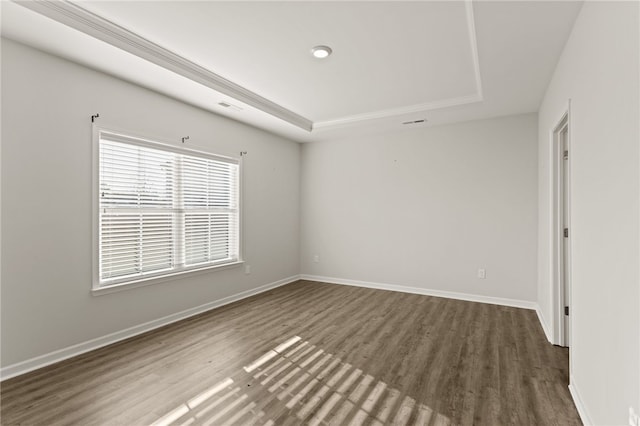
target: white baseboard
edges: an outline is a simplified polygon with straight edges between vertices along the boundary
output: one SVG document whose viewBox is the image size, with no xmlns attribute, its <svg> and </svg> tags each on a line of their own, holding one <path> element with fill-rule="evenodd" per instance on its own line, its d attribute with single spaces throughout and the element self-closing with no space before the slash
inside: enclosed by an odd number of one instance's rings
<svg viewBox="0 0 640 426">
<path fill-rule="evenodd" d="M 298 280 L 300 276 L 296 275 L 252 289 L 189 309 L 154 320 L 78 344 L 7 366 L 0 369 L 0 381 L 14 377 L 52 364 L 114 343 L 152 330 L 213 309 L 272 289 Z"/>
<path fill-rule="evenodd" d="M 246 298 L 301 279 L 312 281 L 346 285 L 440 297 L 536 310 L 544 331 L 549 339 L 549 333 L 535 302 L 462 293 L 413 287 L 320 276 L 302 274 L 293 276 L 221 299 L 116 332 L 24 361 L 4 367 L 0 369 L 0 381 L 11 378 L 108 345 L 187 318 L 233 302 Z"/>
<path fill-rule="evenodd" d="M 551 333 L 550 332 L 547 324 L 542 314 L 538 305 L 536 305 L 536 312 L 540 323 L 544 333 L 549 343 L 554 344 Z"/>
<path fill-rule="evenodd" d="M 589 415 L 583 402 L 579 392 L 575 384 L 573 376 L 571 374 L 570 379 L 570 383 L 568 387 L 576 408 L 584 426 L 590 426 L 594 424 Z"/>
<path fill-rule="evenodd" d="M 424 295 L 454 299 L 491 304 L 514 307 L 537 310 L 537 303 L 530 301 L 486 296 L 446 291 L 404 286 L 380 283 L 369 282 L 354 280 L 302 274 L 299 279 L 311 281 L 347 285 L 377 289 Z"/>
</svg>

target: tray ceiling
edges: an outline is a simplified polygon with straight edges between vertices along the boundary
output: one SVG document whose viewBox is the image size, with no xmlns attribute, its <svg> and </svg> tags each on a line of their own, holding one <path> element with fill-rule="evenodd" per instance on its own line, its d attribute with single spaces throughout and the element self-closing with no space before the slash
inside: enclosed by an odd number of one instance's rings
<svg viewBox="0 0 640 426">
<path fill-rule="evenodd" d="M 28 2 L 21 5 L 3 3 L 3 35 L 108 72 L 199 106 L 302 141 L 345 136 L 354 132 L 395 127 L 405 121 L 427 118 L 427 123 L 458 121 L 441 112 L 462 111 L 470 119 L 505 113 L 496 110 L 511 105 L 511 113 L 535 111 L 581 4 L 576 2 L 403 2 L 310 2 L 124 1 L 84 2 Z M 333 55 L 321 61 L 310 55 L 311 47 L 322 44 L 332 47 Z M 520 86 L 521 102 L 496 90 L 499 79 L 507 82 L 502 90 Z M 231 103 L 238 108 L 226 109 L 219 102 Z M 510 57 L 526 64 L 510 64 Z"/>
<path fill-rule="evenodd" d="M 466 101 L 470 98 L 479 100 L 479 77 L 476 73 L 475 36 L 471 3 L 460 2 L 255 2 L 83 2 L 82 7 L 126 28 L 149 40 L 266 98 L 309 119 L 315 123 L 409 107 L 422 108 L 437 104 Z M 334 53 L 324 61 L 314 58 L 309 52 L 315 45 L 329 45 Z"/>
</svg>

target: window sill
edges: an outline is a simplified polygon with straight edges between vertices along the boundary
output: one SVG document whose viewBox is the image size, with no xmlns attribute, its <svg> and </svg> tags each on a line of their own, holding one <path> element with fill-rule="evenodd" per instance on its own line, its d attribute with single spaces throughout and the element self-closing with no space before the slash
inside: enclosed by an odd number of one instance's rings
<svg viewBox="0 0 640 426">
<path fill-rule="evenodd" d="M 92 288 L 91 293 L 94 296 L 98 296 L 132 289 L 147 286 L 178 279 L 185 278 L 210 272 L 238 267 L 244 263 L 244 261 L 240 260 L 232 263 L 227 263 L 220 265 L 209 266 L 201 268 L 177 272 L 161 276 L 145 278 L 127 282 L 97 287 Z"/>
</svg>

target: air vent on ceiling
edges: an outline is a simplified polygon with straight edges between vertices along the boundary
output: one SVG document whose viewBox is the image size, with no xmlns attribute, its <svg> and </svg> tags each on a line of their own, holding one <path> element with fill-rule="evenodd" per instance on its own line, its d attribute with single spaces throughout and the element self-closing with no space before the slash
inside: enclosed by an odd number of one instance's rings
<svg viewBox="0 0 640 426">
<path fill-rule="evenodd" d="M 420 119 L 418 120 L 408 121 L 401 123 L 404 125 L 418 124 L 423 123 L 427 121 L 426 119 Z"/>
<path fill-rule="evenodd" d="M 221 101 L 222 102 L 218 102 L 218 105 L 224 108 L 227 108 L 236 111 L 240 111 L 243 109 L 235 105 L 233 105 L 227 102 Z"/>
</svg>

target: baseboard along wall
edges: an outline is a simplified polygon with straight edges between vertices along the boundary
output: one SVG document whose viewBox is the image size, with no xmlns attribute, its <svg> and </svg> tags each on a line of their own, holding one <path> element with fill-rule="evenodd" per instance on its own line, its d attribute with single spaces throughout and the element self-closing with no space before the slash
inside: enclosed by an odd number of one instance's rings
<svg viewBox="0 0 640 426">
<path fill-rule="evenodd" d="M 570 375 L 570 383 L 568 387 L 571 395 L 583 425 L 589 426 L 594 424 L 583 402 L 577 387 L 574 380 L 573 375 Z"/>
<path fill-rule="evenodd" d="M 338 278 L 303 274 L 299 279 L 317 282 L 322 282 L 334 284 L 348 285 L 360 287 L 401 292 L 468 301 L 506 306 L 528 309 L 538 310 L 538 306 L 536 302 L 513 299 L 502 298 L 447 291 L 397 285 Z"/>
<path fill-rule="evenodd" d="M 540 323 L 546 337 L 549 342 L 549 343 L 554 344 L 552 335 L 539 307 L 538 305 L 536 308 L 536 312 Z"/>
<path fill-rule="evenodd" d="M 0 381 L 8 379 L 108 345 L 202 313 L 239 300 L 300 280 L 329 283 L 416 294 L 506 306 L 535 310 L 545 334 L 550 341 L 548 330 L 536 302 L 494 297 L 413 287 L 321 276 L 303 274 L 290 277 L 230 296 L 173 314 L 116 332 L 23 361 L 0 369 Z"/>
<path fill-rule="evenodd" d="M 299 280 L 299 276 L 295 275 L 252 289 L 173 314 L 135 326 L 65 348 L 4 367 L 0 369 L 0 381 L 8 379 L 64 360 L 144 333 L 161 327 L 237 301 Z"/>
</svg>

